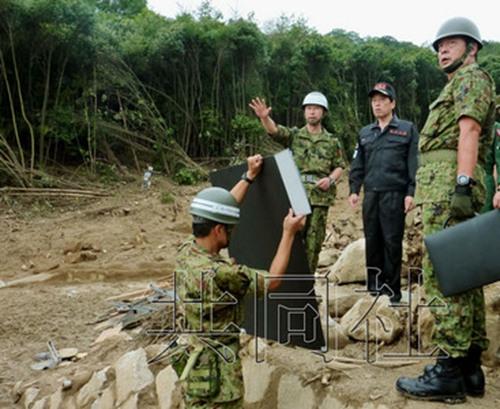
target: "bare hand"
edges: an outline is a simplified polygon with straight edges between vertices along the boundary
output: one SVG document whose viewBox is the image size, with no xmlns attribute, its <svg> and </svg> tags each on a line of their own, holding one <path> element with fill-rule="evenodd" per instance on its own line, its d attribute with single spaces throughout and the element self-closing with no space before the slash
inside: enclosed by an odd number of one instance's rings
<svg viewBox="0 0 500 409">
<path fill-rule="evenodd" d="M 352 193 L 348 198 L 348 202 L 353 209 L 356 207 L 359 201 L 359 195 L 355 193 Z"/>
<path fill-rule="evenodd" d="M 406 196 L 404 200 L 404 209 L 405 213 L 407 213 L 412 210 L 415 206 L 414 205 L 414 201 L 412 196 Z"/>
<path fill-rule="evenodd" d="M 261 99 L 257 97 L 253 99 L 252 100 L 250 104 L 249 102 L 249 106 L 260 119 L 268 118 L 272 109 L 271 107 L 267 107 L 265 100 L 266 99 Z"/>
<path fill-rule="evenodd" d="M 325 191 L 329 190 L 330 186 L 330 179 L 327 177 L 326 177 L 319 179 L 316 183 L 316 187 L 320 188 L 321 190 Z"/>
<path fill-rule="evenodd" d="M 493 207 L 496 209 L 500 209 L 500 192 L 496 192 L 493 198 Z"/>
<path fill-rule="evenodd" d="M 247 175 L 251 180 L 255 179 L 260 172 L 262 168 L 263 162 L 263 158 L 260 154 L 256 154 L 258 155 L 251 156 L 247 158 L 247 164 L 248 168 Z"/>
<path fill-rule="evenodd" d="M 293 234 L 294 236 L 297 231 L 304 229 L 306 218 L 304 215 L 294 215 L 292 209 L 289 209 L 289 211 L 283 222 L 283 230 Z"/>
</svg>

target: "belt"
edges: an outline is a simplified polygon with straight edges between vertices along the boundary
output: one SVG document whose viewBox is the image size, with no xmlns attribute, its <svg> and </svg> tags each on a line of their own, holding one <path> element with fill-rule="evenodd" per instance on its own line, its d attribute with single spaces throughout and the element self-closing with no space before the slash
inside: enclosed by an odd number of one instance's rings
<svg viewBox="0 0 500 409">
<path fill-rule="evenodd" d="M 457 158 L 457 151 L 450 149 L 440 149 L 436 150 L 425 152 L 420 153 L 419 158 L 420 165 L 424 165 L 429 163 L 438 162 L 456 162 Z"/>
<path fill-rule="evenodd" d="M 305 183 L 316 183 L 318 179 L 318 177 L 314 175 L 308 174 L 304 174 L 302 175 L 301 176 L 301 180 Z"/>
</svg>

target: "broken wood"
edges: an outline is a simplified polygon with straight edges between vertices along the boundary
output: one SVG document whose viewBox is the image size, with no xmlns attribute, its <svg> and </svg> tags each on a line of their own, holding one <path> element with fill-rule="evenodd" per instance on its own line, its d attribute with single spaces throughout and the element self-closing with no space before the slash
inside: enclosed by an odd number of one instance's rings
<svg viewBox="0 0 500 409">
<path fill-rule="evenodd" d="M 43 188 L 24 188 L 4 187 L 0 189 L 0 193 L 4 193 L 10 195 L 18 195 L 41 196 L 56 196 L 79 197 L 103 197 L 108 196 L 111 194 L 101 191 L 91 190 L 69 189 Z"/>
</svg>

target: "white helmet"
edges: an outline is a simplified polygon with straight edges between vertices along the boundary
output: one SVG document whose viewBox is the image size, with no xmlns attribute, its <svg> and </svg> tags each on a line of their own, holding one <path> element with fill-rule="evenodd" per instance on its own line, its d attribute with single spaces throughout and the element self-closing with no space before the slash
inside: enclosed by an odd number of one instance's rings
<svg viewBox="0 0 500 409">
<path fill-rule="evenodd" d="M 328 110 L 328 103 L 327 99 L 323 93 L 315 91 L 306 95 L 303 101 L 302 105 L 303 109 L 306 105 L 317 105 L 323 107 L 327 112 Z"/>
</svg>

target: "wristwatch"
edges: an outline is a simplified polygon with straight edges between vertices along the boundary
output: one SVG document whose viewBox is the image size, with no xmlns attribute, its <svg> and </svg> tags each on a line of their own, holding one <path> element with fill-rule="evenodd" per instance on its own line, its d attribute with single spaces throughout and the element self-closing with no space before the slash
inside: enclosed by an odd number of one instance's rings
<svg viewBox="0 0 500 409">
<path fill-rule="evenodd" d="M 330 176 L 328 176 L 330 186 L 332 185 L 336 185 L 334 184 L 336 183 L 334 178 Z"/>
<path fill-rule="evenodd" d="M 243 180 L 250 184 L 252 184 L 254 180 L 248 177 L 246 170 L 242 175 L 241 178 L 241 180 Z"/>
<path fill-rule="evenodd" d="M 459 174 L 456 179 L 456 184 L 459 186 L 467 186 L 472 185 L 474 184 L 474 180 L 470 177 L 467 175 L 463 174 Z"/>
</svg>

